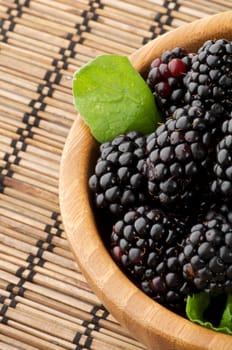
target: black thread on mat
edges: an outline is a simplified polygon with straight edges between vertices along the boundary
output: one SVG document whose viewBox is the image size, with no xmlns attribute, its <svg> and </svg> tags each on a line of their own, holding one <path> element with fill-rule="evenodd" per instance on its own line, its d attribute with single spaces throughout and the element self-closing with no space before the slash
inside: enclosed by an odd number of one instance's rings
<svg viewBox="0 0 232 350">
<path fill-rule="evenodd" d="M 14 150 L 13 153 L 14 154 L 18 153 L 19 148 L 18 147 L 19 140 L 13 139 L 11 142 L 11 148 L 12 146 Z M 23 143 L 23 141 L 19 142 L 21 143 L 20 150 L 25 151 L 26 149 L 26 144 Z"/>
<path fill-rule="evenodd" d="M 6 315 L 8 308 L 15 308 L 18 303 L 19 302 L 15 299 L 17 295 L 23 297 L 24 295 L 25 289 L 23 286 L 24 282 L 26 281 L 25 279 L 21 277 L 21 274 L 27 269 L 23 267 L 20 267 L 16 272 L 16 276 L 20 278 L 19 282 L 17 284 L 11 283 L 8 284 L 6 288 L 6 292 L 7 290 L 10 294 L 8 298 L 11 300 L 9 304 L 8 305 L 4 304 L 2 306 L 0 310 L 0 314 L 1 318 L 0 319 L 0 323 L 7 324 L 9 320 L 7 316 Z M 4 302 L 6 298 L 4 300 L 0 300 L 4 303 Z"/>
<path fill-rule="evenodd" d="M 39 95 L 38 99 L 34 99 L 29 102 L 28 106 L 32 108 L 31 113 L 24 113 L 22 121 L 25 125 L 25 129 L 21 127 L 16 130 L 16 134 L 20 135 L 18 139 L 14 139 L 11 141 L 12 153 L 5 153 L 4 159 L 7 163 L 5 167 L 8 171 L 7 176 L 13 176 L 13 172 L 11 168 L 11 164 L 19 164 L 21 159 L 18 155 L 20 151 L 26 152 L 27 148 L 27 144 L 26 141 L 28 137 L 32 138 L 33 136 L 32 128 L 39 126 L 40 119 L 38 115 L 38 111 L 43 111 L 47 105 L 43 101 L 44 95 Z M 10 157 L 13 155 L 15 157 Z"/>
<path fill-rule="evenodd" d="M 0 310 L 1 322 L 1 323 L 6 324 L 8 323 L 8 319 L 6 315 L 7 311 L 9 306 L 5 304 L 3 304 Z"/>
<path fill-rule="evenodd" d="M 34 99 L 29 102 L 28 107 L 29 105 L 32 109 L 31 113 L 25 113 L 23 117 L 22 121 L 25 125 L 25 129 L 21 127 L 16 130 L 16 134 L 18 134 L 20 138 L 12 140 L 10 146 L 12 147 L 12 151 L 4 154 L 3 159 L 6 163 L 4 167 L 0 167 L 0 174 L 3 174 L 5 168 L 5 176 L 12 177 L 14 172 L 11 168 L 12 164 L 19 165 L 21 159 L 18 152 L 26 152 L 27 146 L 26 140 L 28 137 L 32 138 L 33 136 L 32 127 L 38 127 L 40 120 L 38 116 L 38 112 L 45 109 L 46 105 L 43 101 L 44 95 L 39 95 L 38 99 Z M 2 188 L 3 181 L 0 181 L 0 191 L 4 190 L 3 186 Z"/>
<path fill-rule="evenodd" d="M 32 99 L 28 105 L 32 108 L 31 113 L 25 113 L 22 120 L 26 128 L 18 127 L 17 132 L 20 136 L 19 140 L 13 140 L 11 145 L 13 148 L 12 154 L 5 154 L 6 167 L 0 170 L 0 191 L 3 177 L 2 171 L 6 168 L 8 176 L 12 176 L 13 172 L 11 168 L 11 164 L 17 164 L 20 162 L 19 151 L 26 151 L 26 138 L 33 138 L 32 127 L 39 127 L 40 122 L 39 111 L 44 111 L 46 108 L 45 97 L 49 96 L 52 97 L 55 90 L 53 86 L 60 83 L 62 76 L 61 70 L 68 68 L 68 59 L 75 56 L 75 47 L 77 43 L 83 43 L 84 39 L 82 35 L 86 30 L 91 31 L 89 24 L 90 20 L 97 20 L 98 16 L 95 10 L 103 7 L 99 0 L 89 0 L 89 10 L 82 13 L 83 20 L 81 24 L 76 24 L 76 34 L 68 33 L 66 38 L 69 42 L 67 47 L 60 48 L 61 59 L 52 61 L 52 69 L 47 70 L 43 78 L 43 82 L 38 85 L 37 90 L 39 95 L 37 99 Z M 12 301 L 12 306 L 17 304 L 15 299 L 17 295 L 24 296 L 25 289 L 23 284 L 27 281 L 32 282 L 35 275 L 34 267 L 39 265 L 43 266 L 44 262 L 43 255 L 45 251 L 52 251 L 55 247 L 52 243 L 53 236 L 60 236 L 63 232 L 60 228 L 60 222 L 57 213 L 52 213 L 52 217 L 54 221 L 54 225 L 46 225 L 44 231 L 48 234 L 44 240 L 38 240 L 36 245 L 38 249 L 35 255 L 30 254 L 27 259 L 28 266 L 23 267 L 19 267 L 15 275 L 20 278 L 18 284 L 9 283 L 6 289 L 10 292 L 10 297 Z M 11 24 L 3 34 L 3 38 L 7 41 L 7 32 L 14 29 L 14 16 L 11 15 L 9 8 L 9 17 Z M 90 347 L 92 342 L 91 331 L 87 326 L 85 337 L 86 335 L 86 339 L 85 343 L 86 347 Z M 23 6 L 29 7 L 30 3 L 29 0 L 20 5 L 18 1 L 15 1 L 18 10 L 16 15 L 21 16 L 22 12 L 21 10 Z M 79 343 L 82 335 L 77 333 L 74 342 L 79 350 L 83 348 Z M 95 329 L 98 329 L 98 325 L 99 317 L 94 314 L 92 320 L 89 324 L 94 324 Z M 1 322 L 7 322 L 7 317 L 4 317 L 7 309 L 5 306 L 3 312 L 3 316 Z M 72 40 L 77 33 L 78 40 Z M 56 227 L 56 234 L 50 233 Z M 26 271 L 28 273 L 23 278 Z M 91 311 L 94 312 L 95 308 Z"/>
<path fill-rule="evenodd" d="M 4 191 L 4 179 L 5 177 L 2 173 L 4 168 L 2 167 L 0 167 L 0 193 L 3 193 Z"/>
<path fill-rule="evenodd" d="M 43 78 L 43 83 L 40 83 L 37 88 L 39 95 L 37 99 L 32 99 L 29 104 L 32 109 L 31 113 L 25 113 L 23 119 L 23 123 L 26 124 L 26 129 L 30 134 L 24 137 L 23 134 L 22 128 L 18 129 L 17 133 L 21 133 L 21 141 L 27 137 L 33 137 L 33 134 L 31 130 L 33 126 L 38 127 L 40 122 L 39 111 L 44 111 L 46 108 L 46 104 L 44 100 L 46 96 L 52 97 L 55 90 L 53 84 L 58 85 L 62 78 L 61 70 L 64 69 L 64 70 L 68 68 L 68 59 L 75 56 L 75 45 L 78 43 L 83 43 L 82 33 L 88 29 L 90 19 L 91 20 L 97 20 L 96 8 L 102 8 L 102 4 L 97 0 L 89 0 L 89 10 L 84 10 L 81 15 L 83 19 L 82 23 L 75 25 L 76 33 L 68 33 L 65 38 L 69 41 L 68 47 L 60 47 L 59 53 L 61 57 L 52 61 L 52 65 L 53 69 L 47 70 Z M 25 1 L 23 5 L 17 4 L 21 12 L 21 6 L 25 6 L 29 7 L 31 1 Z M 77 34 L 79 39 L 75 41 L 73 37 Z"/>
<path fill-rule="evenodd" d="M 90 349 L 91 347 L 91 343 L 92 345 L 93 338 L 87 335 L 86 339 L 84 343 L 84 345 L 79 344 L 80 340 L 81 340 L 82 336 L 86 336 L 86 334 L 85 333 L 81 334 L 82 333 L 77 333 L 75 337 L 74 338 L 72 343 L 78 346 L 74 349 L 76 350 L 80 350 L 84 348 L 82 347 Z"/>
<path fill-rule="evenodd" d="M 3 174 L 3 171 L 6 169 L 2 167 L 0 167 L 0 193 L 4 193 L 5 185 L 4 181 L 6 176 L 8 175 Z"/>
<path fill-rule="evenodd" d="M 12 177 L 13 175 L 13 171 L 11 168 L 12 164 L 17 165 L 21 164 L 20 163 L 21 157 L 19 156 L 19 152 L 21 151 L 25 152 L 27 147 L 23 134 L 18 138 L 20 139 L 12 139 L 11 143 L 10 144 L 12 151 L 10 152 L 6 152 L 3 157 L 3 159 L 6 163 L 4 167 L 0 167 L 0 192 L 4 192 L 4 178 L 7 177 Z M 3 174 L 4 171 L 4 176 Z"/>
<path fill-rule="evenodd" d="M 54 224 L 52 225 L 46 224 L 44 228 L 44 232 L 48 233 L 47 234 L 46 238 L 38 240 L 35 246 L 39 248 L 36 254 L 34 255 L 30 255 L 27 260 L 30 264 L 30 268 L 32 269 L 36 265 L 44 266 L 43 265 L 45 261 L 43 258 L 43 255 L 45 251 L 47 251 L 52 252 L 56 245 L 52 244 L 53 236 L 60 237 L 63 231 L 59 226 L 62 222 L 57 220 L 58 216 L 58 212 L 56 214 L 52 213 L 50 218 L 54 218 Z M 56 231 L 55 233 L 50 232 L 53 231 L 55 227 Z M 39 258 L 39 261 L 36 260 Z M 34 265 L 34 261 L 35 259 L 35 263 Z"/>
<path fill-rule="evenodd" d="M 69 41 L 68 47 L 61 47 L 58 53 L 62 56 L 58 59 L 54 59 L 52 63 L 53 69 L 47 70 L 43 78 L 43 83 L 40 83 L 37 88 L 39 95 L 37 99 L 32 99 L 29 104 L 32 109 L 31 113 L 25 113 L 23 119 L 23 123 L 26 124 L 26 131 L 28 131 L 24 137 L 22 128 L 17 129 L 17 133 L 21 135 L 21 141 L 25 141 L 26 137 L 33 137 L 33 133 L 31 130 L 33 126 L 38 127 L 40 122 L 39 111 L 44 111 L 46 108 L 46 104 L 44 100 L 46 96 L 52 97 L 55 90 L 53 84 L 58 85 L 62 78 L 61 70 L 64 69 L 64 70 L 68 68 L 68 59 L 75 56 L 75 45 L 78 43 L 83 43 L 83 38 L 82 34 L 87 30 L 90 30 L 89 25 L 89 20 L 97 20 L 98 16 L 95 9 L 102 8 L 104 7 L 99 0 L 89 0 L 89 10 L 84 10 L 81 15 L 83 19 L 82 23 L 75 25 L 76 33 L 68 33 L 65 38 Z M 21 16 L 23 6 L 29 7 L 31 1 L 27 0 L 23 4 L 19 4 L 17 0 L 16 2 L 18 10 Z M 75 41 L 73 37 L 77 34 L 79 39 Z"/>
<path fill-rule="evenodd" d="M 28 256 L 26 260 L 28 263 L 29 261 L 29 265 L 28 265 L 31 270 L 34 266 L 34 265 L 42 267 L 44 265 L 45 261 L 45 260 L 35 255 L 32 255 L 32 254 Z"/>
<path fill-rule="evenodd" d="M 8 320 L 6 314 L 8 307 L 16 307 L 17 303 L 16 296 L 20 296 L 23 297 L 25 292 L 24 283 L 27 282 L 33 282 L 33 279 L 37 272 L 33 270 L 35 266 L 43 266 L 45 262 L 43 255 L 46 250 L 51 252 L 54 248 L 56 246 L 51 243 L 54 236 L 51 232 L 54 226 L 50 225 L 46 225 L 44 230 L 47 234 L 46 239 L 41 239 L 37 241 L 36 246 L 38 249 L 36 254 L 31 254 L 26 258 L 27 266 L 21 266 L 16 270 L 15 274 L 19 279 L 18 283 L 9 283 L 5 289 L 10 293 L 9 299 L 12 301 L 7 305 L 3 305 L 0 311 L 0 323 L 7 324 Z M 55 223 L 58 218 L 58 214 L 51 214 L 53 215 Z M 88 342 L 85 343 L 88 344 Z"/>
<path fill-rule="evenodd" d="M 46 224 L 45 228 L 44 229 L 45 232 L 48 233 L 46 240 L 47 243 L 51 243 L 53 236 L 54 236 L 51 232 L 52 228 L 54 227 L 55 223 L 52 225 Z"/>
<path fill-rule="evenodd" d="M 33 137 L 33 133 L 31 129 L 32 129 L 33 125 L 26 125 L 26 127 L 24 128 L 19 127 L 16 132 L 19 136 L 20 135 L 18 140 L 24 142 L 25 142 L 26 137 L 27 138 L 31 138 Z M 24 116 L 25 118 L 25 115 Z"/>
<path fill-rule="evenodd" d="M 23 285 L 25 281 L 25 279 L 21 278 L 20 279 L 17 284 L 11 283 L 10 282 L 6 288 L 6 290 L 10 292 L 11 293 L 10 298 L 10 299 L 14 299 L 16 295 L 24 296 L 25 289 L 24 289 Z M 15 293 L 15 292 L 14 288 L 15 289 L 16 287 L 17 293 Z M 19 269 L 21 270 L 21 266 Z"/>
<path fill-rule="evenodd" d="M 20 278 L 21 286 L 22 288 L 25 281 L 27 281 L 32 282 L 33 280 L 34 274 L 35 276 L 35 271 L 32 270 L 33 266 L 33 264 L 29 264 L 28 266 L 24 267 L 23 266 L 18 268 L 18 269 L 15 274 L 16 276 Z M 22 274 L 26 271 L 30 271 L 29 272 L 26 278 L 22 276 L 24 275 Z"/>
<path fill-rule="evenodd" d="M 26 149 L 26 138 L 28 137 L 32 138 L 33 136 L 32 127 L 39 127 L 40 121 L 39 112 L 45 110 L 46 106 L 44 100 L 46 96 L 52 97 L 54 92 L 53 84 L 59 84 L 63 75 L 60 72 L 61 69 L 67 69 L 68 64 L 67 61 L 69 57 L 74 57 L 75 55 L 74 49 L 76 43 L 73 39 L 75 34 L 78 34 L 81 43 L 83 41 L 82 34 L 86 29 L 85 27 L 88 23 L 87 18 L 96 18 L 96 15 L 94 14 L 95 8 L 94 4 L 98 4 L 97 8 L 101 6 L 99 1 L 94 1 L 90 0 L 89 5 L 89 10 L 82 13 L 83 23 L 76 25 L 76 33 L 68 33 L 66 37 L 70 44 L 66 47 L 61 47 L 59 52 L 61 56 L 59 60 L 53 60 L 52 65 L 54 69 L 47 70 L 43 78 L 43 83 L 40 83 L 37 88 L 37 91 L 39 95 L 37 99 L 32 99 L 29 104 L 32 109 L 30 113 L 25 113 L 22 120 L 25 125 L 25 129 L 20 127 L 16 132 L 20 135 L 20 140 L 23 144 L 22 146 L 22 150 Z M 11 8 L 9 7 L 7 11 L 8 19 L 2 22 L 2 28 L 6 21 L 10 22 L 10 26 L 5 30 L 2 29 L 3 42 L 7 42 L 7 32 L 14 30 L 15 22 L 15 17 L 20 17 L 23 12 L 23 7 L 30 7 L 30 0 L 25 0 L 24 2 L 17 0 L 15 0 L 16 8 Z M 92 12 L 94 15 L 90 16 Z"/>
<path fill-rule="evenodd" d="M 12 164 L 17 165 L 20 163 L 20 159 L 21 159 L 18 155 L 18 154 L 20 150 L 20 146 L 18 150 L 16 147 L 16 143 L 14 139 L 11 143 L 12 151 L 11 153 L 7 152 L 4 153 L 3 160 L 5 161 L 5 165 L 1 167 L 0 168 L 0 192 L 4 192 L 4 181 L 5 177 L 11 177 L 13 176 L 13 172 L 11 168 L 11 166 Z M 24 148 L 23 144 L 22 147 Z"/>
<path fill-rule="evenodd" d="M 4 302 L 6 298 L 0 300 L 3 304 L 1 309 L 0 310 L 0 314 L 1 318 L 0 319 L 0 323 L 7 324 L 9 320 L 7 316 L 6 315 L 8 308 L 15 308 L 18 303 L 19 302 L 15 299 L 17 295 L 23 297 L 25 292 L 24 284 L 27 280 L 28 281 L 32 282 L 35 274 L 34 270 L 30 270 L 30 264 L 26 267 L 22 266 L 18 268 L 19 269 L 15 272 L 15 276 L 19 277 L 19 279 L 18 283 L 8 283 L 6 289 L 10 294 L 8 298 L 11 300 L 9 304 L 8 305 L 4 304 Z M 25 271 L 29 271 L 26 278 L 22 276 Z"/>
<path fill-rule="evenodd" d="M 99 306 L 95 305 L 90 312 L 92 316 L 91 320 L 87 321 L 87 320 L 82 321 L 82 326 L 85 327 L 85 331 L 83 333 L 77 332 L 73 340 L 73 343 L 78 345 L 76 349 L 74 350 L 80 350 L 80 340 L 82 336 L 85 336 L 86 338 L 85 342 L 84 347 L 89 348 L 90 348 L 93 340 L 92 333 L 94 331 L 99 331 L 101 327 L 99 322 L 103 319 L 106 319 L 109 314 L 109 313 L 105 308 L 103 305 Z M 101 315 L 98 315 L 100 311 Z"/>
<path fill-rule="evenodd" d="M 51 217 L 52 220 L 53 218 L 54 222 L 53 226 L 56 230 L 56 234 L 54 235 L 58 236 L 62 236 L 61 235 L 63 231 L 60 227 L 60 226 L 62 223 L 61 217 L 59 220 L 60 214 L 61 213 L 56 212 L 52 212 Z"/>
<path fill-rule="evenodd" d="M 49 243 L 46 238 L 46 240 L 39 240 L 36 245 L 39 249 L 38 254 L 39 257 L 43 256 L 39 252 L 41 249 L 44 253 L 45 249 L 46 251 L 50 251 L 51 252 L 54 248 L 55 246 L 54 245 L 50 243 L 53 237 L 54 236 L 49 234 L 47 238 L 49 238 L 49 242 L 50 241 Z M 46 247 L 44 250 L 43 246 L 46 242 L 47 243 Z"/>
<path fill-rule="evenodd" d="M 153 35 L 149 38 L 145 37 L 143 40 L 143 44 L 145 44 L 149 41 L 157 37 L 157 36 L 166 32 L 165 25 L 171 25 L 174 18 L 172 14 L 173 11 L 178 11 L 180 5 L 178 4 L 178 0 L 164 0 L 162 7 L 165 11 L 164 13 L 160 12 L 159 12 L 155 15 L 154 20 L 155 23 L 150 26 L 149 31 Z"/>
<path fill-rule="evenodd" d="M 82 23 L 75 25 L 76 33 L 68 33 L 65 38 L 69 41 L 69 45 L 65 48 L 60 48 L 59 53 L 62 57 L 58 59 L 54 59 L 52 64 L 55 68 L 57 84 L 59 83 L 62 76 L 59 72 L 61 68 L 65 70 L 68 69 L 68 58 L 75 58 L 75 47 L 77 43 L 83 43 L 84 39 L 82 35 L 85 32 L 90 32 L 91 28 L 89 24 L 90 21 L 97 21 L 98 17 L 96 10 L 99 8 L 103 8 L 103 6 L 99 0 L 89 0 L 89 9 L 82 11 L 81 16 L 83 19 Z M 50 72 L 47 72 L 46 75 L 50 77 Z M 77 41 L 75 38 L 76 34 L 78 37 Z"/>
<path fill-rule="evenodd" d="M 19 3 L 19 1 L 15 0 L 14 3 L 14 4 L 18 6 L 12 7 L 8 7 L 6 13 L 8 16 L 8 18 L 6 19 L 1 20 L 1 24 L 0 28 L 1 30 L 0 32 L 2 36 L 2 42 L 7 43 L 8 39 L 7 34 L 7 32 L 15 30 L 14 29 L 16 24 L 15 19 L 21 17 L 23 12 L 22 9 L 23 6 L 27 6 L 27 0 L 23 3 Z M 4 28 L 4 24 L 7 28 L 5 30 Z M 8 22 L 10 22 L 9 25 L 8 24 L 7 26 Z"/>
<path fill-rule="evenodd" d="M 3 159 L 5 161 L 5 165 L 0 167 L 0 192 L 4 192 L 4 181 L 5 177 L 12 177 L 13 175 L 13 171 L 11 168 L 12 164 L 17 165 L 19 165 L 21 158 L 19 155 L 20 150 L 21 151 L 26 151 L 26 143 L 25 145 L 24 140 L 20 135 L 19 139 L 13 139 L 10 144 L 12 151 L 10 152 L 5 152 Z"/>
<path fill-rule="evenodd" d="M 56 219 L 54 219 L 54 223 L 51 227 L 51 225 L 46 225 L 45 229 L 45 233 L 46 232 L 50 234 L 50 242 L 48 241 L 49 237 L 48 238 L 46 241 L 46 242 L 51 243 L 53 237 L 55 236 L 60 237 L 63 231 L 60 227 L 60 226 L 62 223 L 60 220 Z M 53 215 L 53 213 L 52 212 L 51 219 Z M 53 231 L 53 233 L 50 232 Z"/>
<path fill-rule="evenodd" d="M 20 141 L 24 141 L 28 137 L 33 137 L 33 133 L 31 130 L 33 126 L 39 127 L 40 119 L 38 115 L 38 111 L 44 111 L 46 107 L 46 103 L 44 102 L 44 98 L 48 96 L 51 98 L 54 92 L 53 84 L 59 84 L 63 75 L 60 72 L 61 69 L 67 69 L 68 65 L 68 57 L 75 57 L 75 51 L 74 51 L 76 43 L 83 43 L 82 33 L 90 30 L 89 23 L 90 20 L 97 20 L 98 16 L 96 12 L 97 8 L 104 8 L 100 0 L 89 0 L 89 9 L 83 11 L 81 15 L 83 19 L 82 23 L 75 26 L 76 30 L 75 34 L 69 33 L 65 36 L 69 43 L 68 47 L 62 47 L 59 52 L 62 57 L 58 60 L 53 60 L 52 65 L 55 69 L 47 70 L 43 78 L 44 82 L 38 85 L 37 92 L 39 93 L 39 97 L 30 101 L 29 105 L 32 109 L 31 113 L 25 113 L 22 121 L 26 126 L 26 132 L 24 132 L 22 128 L 17 129 L 17 133 L 20 134 Z M 30 0 L 25 0 L 24 2 L 17 0 L 15 0 L 16 8 L 7 8 L 8 16 L 12 26 L 5 31 L 6 32 L 14 30 L 14 18 L 22 16 L 23 10 L 22 12 L 23 7 L 30 7 Z M 76 34 L 78 35 L 79 39 L 78 41 L 73 40 Z M 12 15 L 12 11 L 15 11 L 14 15 Z M 7 39 L 5 36 L 5 42 Z"/>
<path fill-rule="evenodd" d="M 23 297 L 25 292 L 24 283 L 30 281 L 28 282 L 33 282 L 33 279 L 36 273 L 34 270 L 35 265 L 36 266 L 43 266 L 44 262 L 44 260 L 40 258 L 44 252 L 44 249 L 39 248 L 36 255 L 29 255 L 27 259 L 28 265 L 26 266 L 21 266 L 16 270 L 15 275 L 15 276 L 19 278 L 19 279 L 18 283 L 9 283 L 6 288 L 6 289 L 10 294 L 9 299 L 11 299 L 11 302 L 7 305 L 3 305 L 0 311 L 0 316 L 2 316 L 1 320 L 0 318 L 0 323 L 7 323 L 8 319 L 5 315 L 9 307 L 16 307 L 17 303 L 16 296 L 20 296 Z M 42 245 L 43 241 L 41 239 L 40 244 Z M 26 276 L 23 276 L 25 272 L 26 272 Z M 52 250 L 50 249 L 45 249 L 48 250 Z"/>
<path fill-rule="evenodd" d="M 7 163 L 9 163 L 9 167 L 11 163 L 12 163 L 16 165 L 18 165 L 20 161 L 20 156 L 19 158 L 18 153 L 19 151 L 13 148 L 12 153 L 5 153 L 4 158 L 3 156 L 3 160 Z M 10 156 L 13 159 L 11 160 L 10 161 Z M 13 156 L 15 157 L 12 157 Z"/>
<path fill-rule="evenodd" d="M 74 344 L 79 344 L 79 340 L 80 341 L 82 335 L 79 331 L 78 334 L 77 332 L 72 342 Z M 79 345 L 78 346 L 75 350 L 79 350 Z"/>
<path fill-rule="evenodd" d="M 89 24 L 90 20 L 97 21 L 98 19 L 98 15 L 96 11 L 96 10 L 100 8 L 103 9 L 104 7 L 100 0 L 90 0 L 89 2 L 90 10 L 86 11 L 83 13 L 84 17 L 84 22 L 82 23 L 86 26 L 86 30 L 84 31 L 90 32 L 91 30 L 91 28 Z"/>
<path fill-rule="evenodd" d="M 0 303 L 3 304 L 6 298 L 5 296 L 0 295 Z"/>
<path fill-rule="evenodd" d="M 14 308 L 16 307 L 17 303 L 17 301 L 13 299 L 10 303 L 6 305 L 7 304 L 4 304 L 7 299 L 7 297 L 0 296 L 2 297 L 0 297 L 0 301 L 2 304 L 2 308 L 1 306 L 0 313 L 1 323 L 6 324 L 8 324 L 8 320 L 9 321 L 7 316 L 6 315 L 7 311 L 9 307 Z"/>
</svg>

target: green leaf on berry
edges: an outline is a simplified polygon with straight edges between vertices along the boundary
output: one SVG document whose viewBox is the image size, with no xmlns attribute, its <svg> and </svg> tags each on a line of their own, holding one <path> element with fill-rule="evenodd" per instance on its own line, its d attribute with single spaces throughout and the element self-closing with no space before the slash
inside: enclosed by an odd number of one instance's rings
<svg viewBox="0 0 232 350">
<path fill-rule="evenodd" d="M 224 327 L 229 328 L 230 332 L 231 335 L 232 333 L 232 296 L 230 293 L 227 297 L 227 301 L 226 306 L 224 310 L 220 324 L 220 327 Z"/>
<path fill-rule="evenodd" d="M 219 310 L 219 306 L 218 303 L 215 303 L 215 299 L 210 297 L 207 293 L 202 292 L 187 297 L 186 312 L 187 316 L 191 321 L 200 325 L 218 332 L 220 332 L 232 335 L 232 295 L 227 295 L 224 310 Z M 213 319 L 218 313 L 222 315 L 218 322 L 218 326 L 215 325 Z M 206 316 L 208 308 L 211 308 L 211 313 L 212 320 L 208 319 L 210 318 Z M 212 315 L 213 311 L 214 315 Z"/>
<path fill-rule="evenodd" d="M 146 134 L 154 131 L 161 119 L 161 117 L 156 107 L 154 96 L 144 80 L 132 65 L 126 56 L 114 55 L 101 55 L 80 68 L 74 75 L 73 84 L 73 90 L 74 104 L 76 108 L 85 122 L 89 127 L 93 136 L 100 142 L 110 141 L 117 135 L 131 131 L 138 131 Z"/>
</svg>

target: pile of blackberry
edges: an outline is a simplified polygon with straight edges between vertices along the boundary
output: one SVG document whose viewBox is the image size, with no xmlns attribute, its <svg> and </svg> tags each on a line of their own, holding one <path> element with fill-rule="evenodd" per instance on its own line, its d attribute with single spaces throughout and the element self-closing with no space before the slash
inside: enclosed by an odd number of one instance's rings
<svg viewBox="0 0 232 350">
<path fill-rule="evenodd" d="M 144 135 L 133 132 L 118 136 L 113 141 L 100 145 L 98 157 L 94 171 L 89 180 L 89 184 L 96 207 L 102 209 L 105 216 L 110 213 L 111 230 L 108 247 L 114 260 L 134 283 L 145 293 L 161 304 L 178 313 L 184 315 L 187 296 L 202 291 L 212 296 L 218 296 L 232 293 L 232 108 L 232 42 L 225 39 L 206 41 L 196 53 L 188 53 L 179 47 L 168 51 L 152 62 L 146 80 L 165 119 L 163 123 L 152 134 Z"/>
</svg>

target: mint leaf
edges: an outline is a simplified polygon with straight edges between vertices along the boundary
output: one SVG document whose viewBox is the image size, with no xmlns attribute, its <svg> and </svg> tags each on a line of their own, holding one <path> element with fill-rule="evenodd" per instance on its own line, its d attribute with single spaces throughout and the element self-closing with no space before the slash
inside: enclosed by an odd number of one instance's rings
<svg viewBox="0 0 232 350">
<path fill-rule="evenodd" d="M 186 314 L 189 319 L 190 320 L 200 325 L 218 332 L 220 332 L 232 335 L 232 295 L 228 295 L 225 308 L 220 322 L 219 327 L 214 326 L 213 323 L 208 320 L 206 320 L 204 315 L 207 308 L 211 306 L 215 309 L 215 312 L 217 312 L 217 304 L 213 305 L 212 306 L 213 300 L 207 293 L 201 292 L 202 293 L 195 294 L 191 296 L 188 296 L 187 300 L 186 309 Z"/>
<path fill-rule="evenodd" d="M 100 142 L 110 141 L 116 136 L 122 133 L 135 130 L 145 134 L 154 131 L 161 119 L 156 107 L 155 101 L 151 91 L 144 80 L 132 65 L 126 56 L 112 55 L 101 55 L 84 66 L 74 74 L 73 85 L 73 90 L 74 104 L 85 122 L 89 127 L 94 137 Z"/>
</svg>

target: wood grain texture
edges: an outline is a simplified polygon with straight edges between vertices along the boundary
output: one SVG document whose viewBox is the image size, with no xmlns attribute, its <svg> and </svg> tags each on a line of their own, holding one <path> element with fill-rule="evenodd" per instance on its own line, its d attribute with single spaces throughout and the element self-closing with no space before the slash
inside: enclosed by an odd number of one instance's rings
<svg viewBox="0 0 232 350">
<path fill-rule="evenodd" d="M 132 336 L 136 338 L 151 350 L 217 350 L 221 349 L 230 350 L 232 345 L 232 340 L 230 336 L 217 333 L 199 326 L 169 311 L 146 296 L 128 280 L 114 263 L 103 244 L 95 222 L 89 198 L 87 182 L 91 165 L 94 155 L 96 145 L 87 128 L 78 115 L 73 125 L 66 142 L 62 156 L 60 172 L 60 201 L 63 220 L 66 233 L 75 257 L 90 286 L 109 311 L 122 325 L 128 329 Z M 167 49 L 177 46 L 183 47 L 190 51 L 195 50 L 207 39 L 224 38 L 232 39 L 232 10 L 202 19 L 182 26 L 150 42 L 130 56 L 131 61 L 139 72 L 145 72 L 152 59 L 158 56 Z"/>
</svg>

